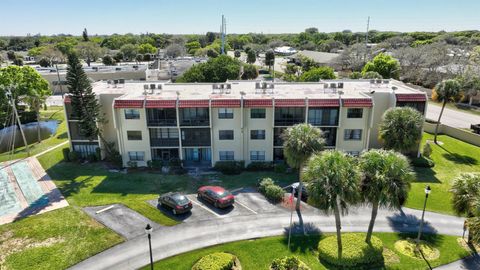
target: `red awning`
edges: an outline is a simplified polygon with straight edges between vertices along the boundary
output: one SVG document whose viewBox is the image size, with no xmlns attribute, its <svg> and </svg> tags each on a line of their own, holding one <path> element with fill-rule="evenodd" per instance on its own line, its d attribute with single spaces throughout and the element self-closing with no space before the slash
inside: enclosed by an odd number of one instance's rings
<svg viewBox="0 0 480 270">
<path fill-rule="evenodd" d="M 308 105 L 311 107 L 339 107 L 340 104 L 339 99 L 308 99 Z"/>
<path fill-rule="evenodd" d="M 412 94 L 396 94 L 396 97 L 397 101 L 404 102 L 425 102 L 426 100 L 426 95 L 424 94 L 419 93 L 416 93 Z"/>
<path fill-rule="evenodd" d="M 179 100 L 179 107 L 182 108 L 186 108 L 203 107 L 209 107 L 209 100 Z"/>
<path fill-rule="evenodd" d="M 217 99 L 211 101 L 211 106 L 214 107 L 218 107 L 235 108 L 239 108 L 241 105 L 241 100 L 239 99 Z"/>
<path fill-rule="evenodd" d="M 71 97 L 67 95 L 65 96 L 64 97 L 64 103 L 68 103 L 67 104 L 71 103 Z"/>
<path fill-rule="evenodd" d="M 144 100 L 115 100 L 114 103 L 114 108 L 143 108 L 143 106 Z"/>
<path fill-rule="evenodd" d="M 342 99 L 344 108 L 345 107 L 371 107 L 373 106 L 373 102 L 372 99 L 366 98 L 345 98 L 347 99 Z"/>
<path fill-rule="evenodd" d="M 175 108 L 176 106 L 176 100 L 146 100 L 145 108 Z"/>
<path fill-rule="evenodd" d="M 304 107 L 305 105 L 305 99 L 275 99 L 275 107 Z"/>
<path fill-rule="evenodd" d="M 273 105 L 272 99 L 245 99 L 244 102 L 244 107 L 249 107 L 247 108 L 256 107 L 272 107 Z"/>
</svg>

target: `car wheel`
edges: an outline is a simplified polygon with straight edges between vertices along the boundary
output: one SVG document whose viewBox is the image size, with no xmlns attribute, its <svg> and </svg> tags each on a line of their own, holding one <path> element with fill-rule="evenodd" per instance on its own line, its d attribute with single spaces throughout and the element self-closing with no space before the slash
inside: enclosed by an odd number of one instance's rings
<svg viewBox="0 0 480 270">
<path fill-rule="evenodd" d="M 177 213 L 175 209 L 173 207 L 172 212 L 175 216 Z"/>
</svg>

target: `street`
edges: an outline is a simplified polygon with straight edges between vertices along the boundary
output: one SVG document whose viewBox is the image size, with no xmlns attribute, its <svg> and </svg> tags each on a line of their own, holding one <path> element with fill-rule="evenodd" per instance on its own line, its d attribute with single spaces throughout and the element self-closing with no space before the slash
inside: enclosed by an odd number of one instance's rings
<svg viewBox="0 0 480 270">
<path fill-rule="evenodd" d="M 480 116 L 447 108 L 445 108 L 440 122 L 446 125 L 458 128 L 470 128 L 470 124 L 480 124 Z M 441 106 L 431 103 L 427 103 L 427 118 L 433 120 L 437 121 L 441 110 Z"/>
</svg>

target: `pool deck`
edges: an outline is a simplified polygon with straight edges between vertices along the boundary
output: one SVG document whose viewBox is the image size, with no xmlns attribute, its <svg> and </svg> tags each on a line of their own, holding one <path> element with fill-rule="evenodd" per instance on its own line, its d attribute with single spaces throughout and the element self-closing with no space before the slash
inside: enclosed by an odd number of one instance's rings
<svg viewBox="0 0 480 270">
<path fill-rule="evenodd" d="M 22 159 L 0 163 L 0 169 L 4 170 L 8 176 L 7 180 L 13 188 L 21 207 L 21 211 L 0 216 L 0 225 L 12 222 L 14 221 L 30 215 L 34 215 L 43 213 L 68 206 L 68 203 L 56 186 L 35 157 L 30 157 L 28 158 Z M 28 165 L 31 174 L 45 195 L 48 199 L 48 204 L 29 204 L 20 186 L 10 165 L 14 164 L 19 162 L 24 162 Z"/>
</svg>

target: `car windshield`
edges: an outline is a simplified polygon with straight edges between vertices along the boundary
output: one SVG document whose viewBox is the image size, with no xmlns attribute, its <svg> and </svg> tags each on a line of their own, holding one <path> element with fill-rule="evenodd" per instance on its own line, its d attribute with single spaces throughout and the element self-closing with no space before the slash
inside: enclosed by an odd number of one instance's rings
<svg viewBox="0 0 480 270">
<path fill-rule="evenodd" d="M 226 191 L 223 191 L 215 192 L 216 196 L 219 196 L 217 197 L 221 198 L 225 197 L 231 194 L 230 192 L 225 190 Z"/>
<path fill-rule="evenodd" d="M 175 195 L 172 197 L 174 201 L 178 204 L 182 205 L 188 203 L 189 200 L 188 199 L 186 196 L 178 194 L 179 195 Z"/>
</svg>

